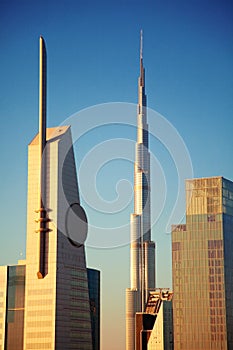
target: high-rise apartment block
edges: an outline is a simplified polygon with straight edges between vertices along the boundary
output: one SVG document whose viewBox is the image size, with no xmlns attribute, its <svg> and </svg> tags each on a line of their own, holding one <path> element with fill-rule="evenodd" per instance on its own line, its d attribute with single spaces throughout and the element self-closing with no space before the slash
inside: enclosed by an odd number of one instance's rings
<svg viewBox="0 0 233 350">
<path fill-rule="evenodd" d="M 173 286 L 174 295 L 173 300 L 174 350 L 233 350 L 233 240 L 233 182 L 221 177 L 208 178 L 186 180 L 186 224 L 173 226 L 172 231 L 172 252 Z"/>
</svg>

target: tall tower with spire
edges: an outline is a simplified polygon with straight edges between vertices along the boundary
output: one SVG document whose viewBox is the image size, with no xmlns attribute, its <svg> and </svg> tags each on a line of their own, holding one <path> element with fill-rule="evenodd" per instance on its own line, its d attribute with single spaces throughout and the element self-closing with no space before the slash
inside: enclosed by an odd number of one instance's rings
<svg viewBox="0 0 233 350">
<path fill-rule="evenodd" d="M 150 153 L 148 149 L 148 135 L 147 112 L 147 100 L 145 92 L 145 70 L 143 64 L 143 35 L 141 30 L 140 37 L 140 75 L 138 81 L 138 101 L 137 124 L 137 140 L 135 150 L 134 179 L 134 212 L 130 218 L 130 236 L 131 240 L 130 249 L 130 287 L 126 291 L 126 350 L 135 350 L 135 316 L 136 312 L 143 312 L 145 308 L 146 303 L 150 290 L 155 290 L 155 244 L 151 239 L 151 215 L 150 192 Z"/>
<path fill-rule="evenodd" d="M 28 197 L 27 220 L 27 248 L 25 286 L 25 300 L 23 346 L 24 350 L 34 349 L 59 350 L 75 348 L 92 350 L 92 329 L 89 290 L 84 243 L 82 239 L 83 229 L 87 229 L 87 219 L 85 213 L 80 204 L 79 189 L 74 155 L 71 126 L 61 126 L 53 128 L 46 128 L 46 50 L 44 38 L 40 37 L 40 83 L 39 88 L 40 92 L 39 107 L 39 132 L 30 143 L 28 149 Z M 16 350 L 22 350 L 18 346 Z"/>
<path fill-rule="evenodd" d="M 87 234 L 88 224 L 86 214 L 80 203 L 79 190 L 71 130 L 71 126 L 60 126 L 52 128 L 47 128 L 46 123 L 46 47 L 44 39 L 40 36 L 39 57 L 40 66 L 39 75 L 39 132 L 28 145 L 28 190 L 27 213 L 27 245 L 26 260 L 19 260 L 18 265 L 0 266 L 0 349 L 9 350 L 66 350 L 70 349 L 93 350 L 100 350 L 100 271 L 86 268 L 85 239 Z"/>
</svg>

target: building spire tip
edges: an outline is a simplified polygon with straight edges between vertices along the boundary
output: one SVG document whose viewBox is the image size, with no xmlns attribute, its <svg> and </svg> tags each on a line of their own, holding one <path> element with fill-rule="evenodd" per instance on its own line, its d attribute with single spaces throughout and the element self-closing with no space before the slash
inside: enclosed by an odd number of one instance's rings
<svg viewBox="0 0 233 350">
<path fill-rule="evenodd" d="M 140 59 L 144 58 L 143 57 L 143 31 L 141 28 L 140 33 Z"/>
</svg>

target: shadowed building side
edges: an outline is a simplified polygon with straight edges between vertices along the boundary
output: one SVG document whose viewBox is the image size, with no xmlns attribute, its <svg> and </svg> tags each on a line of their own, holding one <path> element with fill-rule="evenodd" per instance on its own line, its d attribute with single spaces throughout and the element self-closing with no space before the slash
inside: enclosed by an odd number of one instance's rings
<svg viewBox="0 0 233 350">
<path fill-rule="evenodd" d="M 88 276 L 89 296 L 90 300 L 91 318 L 92 334 L 92 338 L 93 350 L 100 350 L 100 271 L 93 269 L 88 268 L 87 270 Z"/>
</svg>

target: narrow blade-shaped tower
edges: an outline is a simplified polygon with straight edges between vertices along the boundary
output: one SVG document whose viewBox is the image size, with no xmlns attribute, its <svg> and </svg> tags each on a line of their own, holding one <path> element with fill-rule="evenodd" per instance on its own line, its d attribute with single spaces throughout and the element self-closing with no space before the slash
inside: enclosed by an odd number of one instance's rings
<svg viewBox="0 0 233 350">
<path fill-rule="evenodd" d="M 134 211 L 130 219 L 131 224 L 130 265 L 130 288 L 126 290 L 126 350 L 135 350 L 135 313 L 144 311 L 145 305 L 148 297 L 149 291 L 155 289 L 155 244 L 151 239 L 151 224 L 150 185 L 150 154 L 148 148 L 148 135 L 147 112 L 147 101 L 145 91 L 145 70 L 143 64 L 143 38 L 141 30 L 140 43 L 140 75 L 138 81 L 138 103 L 137 126 L 137 141 L 135 151 L 134 180 Z"/>
<path fill-rule="evenodd" d="M 38 161 L 39 165 L 38 169 L 39 173 L 38 180 L 38 209 L 35 211 L 38 212 L 38 219 L 36 220 L 38 223 L 38 229 L 35 231 L 40 234 L 39 255 L 39 267 L 37 275 L 39 279 L 44 278 L 46 273 L 45 265 L 46 263 L 46 235 L 49 230 L 47 227 L 47 222 L 49 221 L 44 203 L 44 200 L 46 196 L 46 157 L 45 153 L 46 141 L 46 115 L 47 103 L 46 99 L 47 95 L 46 90 L 47 86 L 47 69 L 46 67 L 47 63 L 46 50 L 45 43 L 43 37 L 40 37 L 40 48 L 39 46 L 40 54 L 39 52 L 40 58 L 39 83 L 39 129 L 38 138 L 39 136 L 38 145 Z"/>
<path fill-rule="evenodd" d="M 87 219 L 84 211 L 81 207 L 71 128 L 64 125 L 52 128 L 46 128 L 46 49 L 44 39 L 40 37 L 40 89 L 39 108 L 39 132 L 28 145 L 28 190 L 27 213 L 27 240 L 24 317 L 24 350 L 46 350 L 81 349 L 93 350 L 93 343 L 98 350 L 99 345 L 98 340 L 99 335 L 97 313 L 91 315 L 90 304 L 90 296 L 99 309 L 97 297 L 98 293 L 98 276 L 93 270 L 88 281 L 84 240 L 84 228 L 87 229 Z M 90 288 L 94 288 L 95 296 Z M 82 216 L 78 216 L 81 212 Z"/>
</svg>

